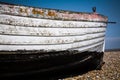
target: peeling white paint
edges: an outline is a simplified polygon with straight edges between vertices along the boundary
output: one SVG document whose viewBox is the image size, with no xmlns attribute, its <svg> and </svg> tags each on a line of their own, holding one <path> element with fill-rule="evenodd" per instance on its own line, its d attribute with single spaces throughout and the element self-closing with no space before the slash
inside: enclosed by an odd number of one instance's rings
<svg viewBox="0 0 120 80">
<path fill-rule="evenodd" d="M 25 6 L 16 5 L 4 4 L 0 4 L 0 13 L 10 14 L 13 15 L 17 15 L 27 17 L 33 17 L 37 18 L 52 19 L 67 20 L 79 20 L 94 21 L 102 21 L 107 22 L 108 18 L 107 20 L 107 17 L 102 15 L 93 13 L 77 12 L 68 11 L 58 10 L 51 9 L 37 8 Z"/>
<path fill-rule="evenodd" d="M 103 42 L 100 42 L 89 46 L 87 46 L 80 48 L 73 49 L 73 50 L 77 50 L 81 52 L 88 51 L 93 51 L 102 52 L 102 46 L 103 48 L 102 44 L 103 46 Z"/>
<path fill-rule="evenodd" d="M 68 36 L 75 35 L 73 36 L 88 34 L 92 34 L 101 32 L 105 32 L 106 28 L 105 27 L 101 28 L 44 28 L 32 27 L 18 26 L 8 25 L 0 24 L 0 34 L 4 34 L 17 35 L 26 35 L 30 36 L 28 35 L 37 36 L 41 36 L 42 37 L 47 36 L 51 37 L 49 36 L 59 36 L 57 37 L 62 36 Z"/>
<path fill-rule="evenodd" d="M 106 23 L 90 22 L 76 21 L 65 21 L 55 20 L 41 19 L 31 18 L 25 17 L 15 16 L 3 14 L 0 14 L 0 23 L 6 24 L 17 25 L 26 26 L 39 27 L 43 26 L 44 27 L 60 27 L 58 28 L 63 27 L 75 27 L 73 28 L 78 27 L 102 27 L 100 26 L 105 27 L 106 25 Z"/>
<path fill-rule="evenodd" d="M 29 7 L 25 7 L 21 6 L 24 11 L 20 13 L 17 13 L 20 11 L 21 7 L 17 6 L 10 7 L 9 5 L 5 5 L 5 9 L 0 3 L 1 8 L 0 6 L 0 51 L 8 51 L 27 50 L 41 50 L 50 51 L 55 50 L 53 51 L 72 50 L 87 51 L 96 51 L 100 52 L 104 51 L 104 45 L 103 47 L 104 42 L 104 38 L 107 24 L 105 23 L 100 22 L 103 21 L 107 21 L 107 17 L 95 14 L 89 14 L 85 13 L 85 14 L 86 15 L 82 14 L 75 13 L 75 19 L 72 19 L 66 16 L 74 16 L 74 13 L 70 14 L 63 12 L 64 13 L 59 12 L 59 14 L 57 17 L 61 16 L 59 20 L 55 20 L 55 16 L 53 17 L 52 17 L 49 15 L 44 13 L 44 15 L 39 15 L 39 16 L 35 18 L 33 13 L 32 12 L 33 17 L 30 17 L 30 13 L 26 13 L 28 12 L 35 9 L 31 8 L 28 11 L 27 8 Z M 89 22 L 91 21 L 101 21 L 99 22 Z M 71 20 L 80 20 L 78 21 L 69 21 Z M 81 20 L 87 20 L 85 21 L 79 21 Z M 62 17 L 64 15 L 63 19 L 62 21 Z M 86 18 L 89 16 L 90 16 L 90 18 Z M 80 16 L 78 19 L 77 16 Z M 11 12 L 14 11 L 15 8 L 15 12 Z M 19 15 L 19 16 L 16 15 L 20 14 Z M 19 8 L 18 10 L 16 9 Z M 83 18 L 85 17 L 86 19 Z M 69 19 L 68 21 L 66 20 Z"/>
<path fill-rule="evenodd" d="M 96 39 L 102 37 L 106 36 L 105 35 L 104 33 L 97 33 L 95 34 L 87 34 L 83 36 L 73 36 L 59 37 L 39 37 L 33 36 L 35 37 L 27 36 L 16 36 L 4 35 L 0 35 L 0 44 L 29 44 L 27 45 L 32 44 L 37 44 L 35 45 L 40 44 L 55 44 L 53 45 L 60 44 L 70 43 L 68 44 L 82 41 L 89 40 L 96 38 Z"/>
<path fill-rule="evenodd" d="M 94 39 L 80 42 L 68 44 L 64 44 L 58 45 L 60 44 L 56 45 L 0 45 L 0 50 L 3 50 L 7 51 L 5 50 L 9 51 L 22 50 L 44 50 L 49 51 L 53 50 L 58 51 L 65 50 L 74 49 L 79 47 L 83 48 L 82 47 L 95 44 L 95 43 L 99 43 L 104 41 L 104 38 L 96 38 L 98 39 Z"/>
</svg>

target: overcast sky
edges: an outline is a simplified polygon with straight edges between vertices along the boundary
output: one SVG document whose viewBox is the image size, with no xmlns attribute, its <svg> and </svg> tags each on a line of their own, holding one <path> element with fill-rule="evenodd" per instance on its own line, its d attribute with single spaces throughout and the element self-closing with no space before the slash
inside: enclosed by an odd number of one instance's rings
<svg viewBox="0 0 120 80">
<path fill-rule="evenodd" d="M 97 10 L 97 13 L 104 14 L 102 15 L 108 16 L 109 20 L 110 21 L 114 21 L 118 23 L 116 24 L 108 24 L 106 35 L 106 47 L 104 48 L 109 49 L 115 49 L 119 48 L 120 50 L 120 0 L 0 0 L 2 2 L 6 2 L 16 4 L 18 4 L 32 6 L 36 7 L 49 8 L 57 9 L 68 10 L 72 11 L 85 12 L 92 12 L 92 7 L 96 6 Z"/>
</svg>

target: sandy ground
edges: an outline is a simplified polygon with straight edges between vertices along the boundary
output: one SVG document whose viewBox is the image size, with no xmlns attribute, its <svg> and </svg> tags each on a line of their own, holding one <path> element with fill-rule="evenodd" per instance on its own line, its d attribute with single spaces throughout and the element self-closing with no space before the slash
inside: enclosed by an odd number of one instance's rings
<svg viewBox="0 0 120 80">
<path fill-rule="evenodd" d="M 103 65 L 102 70 L 93 70 L 81 75 L 73 76 L 62 79 L 63 80 L 120 80 L 120 51 L 112 51 L 110 52 L 105 52 L 104 57 L 105 64 Z"/>
</svg>

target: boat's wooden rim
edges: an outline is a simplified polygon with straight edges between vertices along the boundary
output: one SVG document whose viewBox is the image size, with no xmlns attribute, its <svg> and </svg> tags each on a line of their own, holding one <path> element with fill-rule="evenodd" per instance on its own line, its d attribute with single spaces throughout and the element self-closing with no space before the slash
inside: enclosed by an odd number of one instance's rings
<svg viewBox="0 0 120 80">
<path fill-rule="evenodd" d="M 80 12 L 68 10 L 56 9 L 50 8 L 46 8 L 33 6 L 22 4 L 17 4 L 4 2 L 0 1 L 0 5 L 1 4 L 13 5 L 18 6 L 23 6 L 31 8 L 31 7 L 34 8 L 44 9 L 51 10 L 55 10 L 61 12 L 65 12 L 76 13 L 80 13 L 85 14 L 83 13 L 88 14 L 95 14 L 92 12 Z M 105 17 L 107 16 L 101 15 L 103 14 L 96 13 L 96 14 L 101 16 Z"/>
<path fill-rule="evenodd" d="M 92 16 L 95 16 L 93 15 L 100 17 L 98 18 L 103 18 L 99 20 L 96 20 L 92 19 L 94 20 L 84 19 L 75 19 L 77 18 L 73 19 L 72 18 L 70 19 L 66 18 L 65 20 L 62 16 L 62 18 L 60 17 L 56 17 L 58 18 L 54 17 L 50 16 L 52 17 L 39 17 L 39 18 L 44 19 L 57 20 L 71 21 L 77 21 L 90 22 L 98 22 L 102 23 L 100 22 L 104 23 L 108 23 L 107 18 L 108 17 L 101 14 L 94 12 L 82 12 L 72 11 L 66 10 L 56 9 L 44 8 L 32 6 L 25 5 L 15 4 L 10 3 L 0 2 L 1 4 L 5 4 L 10 5 L 19 6 L 28 8 L 41 9 L 45 11 L 46 10 L 50 11 L 54 11 L 58 13 L 68 13 L 68 15 L 71 14 L 75 14 L 73 13 L 78 14 L 82 14 L 83 15 L 84 14 Z M 17 14 L 13 14 L 17 16 L 30 17 L 38 18 L 37 16 L 33 16 L 27 15 L 28 16 Z M 2 12 L 5 14 L 12 14 L 10 13 Z"/>
</svg>

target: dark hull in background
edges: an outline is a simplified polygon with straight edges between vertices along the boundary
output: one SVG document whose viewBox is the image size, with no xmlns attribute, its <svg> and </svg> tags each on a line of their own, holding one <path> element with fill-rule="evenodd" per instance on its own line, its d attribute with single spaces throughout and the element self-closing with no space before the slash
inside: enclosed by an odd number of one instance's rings
<svg viewBox="0 0 120 80">
<path fill-rule="evenodd" d="M 0 77 L 19 76 L 32 75 L 41 73 L 54 72 L 52 73 L 60 72 L 62 70 L 67 70 L 65 71 L 75 68 L 79 68 L 81 70 L 86 69 L 100 69 L 103 61 L 103 52 L 100 53 L 96 52 L 83 52 L 81 53 L 77 51 L 68 51 L 52 52 L 47 52 L 27 51 L 21 51 L 17 52 L 11 52 L 17 54 L 0 54 Z M 6 52 L 2 52 L 0 53 L 4 53 Z M 6 53 L 8 53 L 7 51 Z"/>
</svg>

